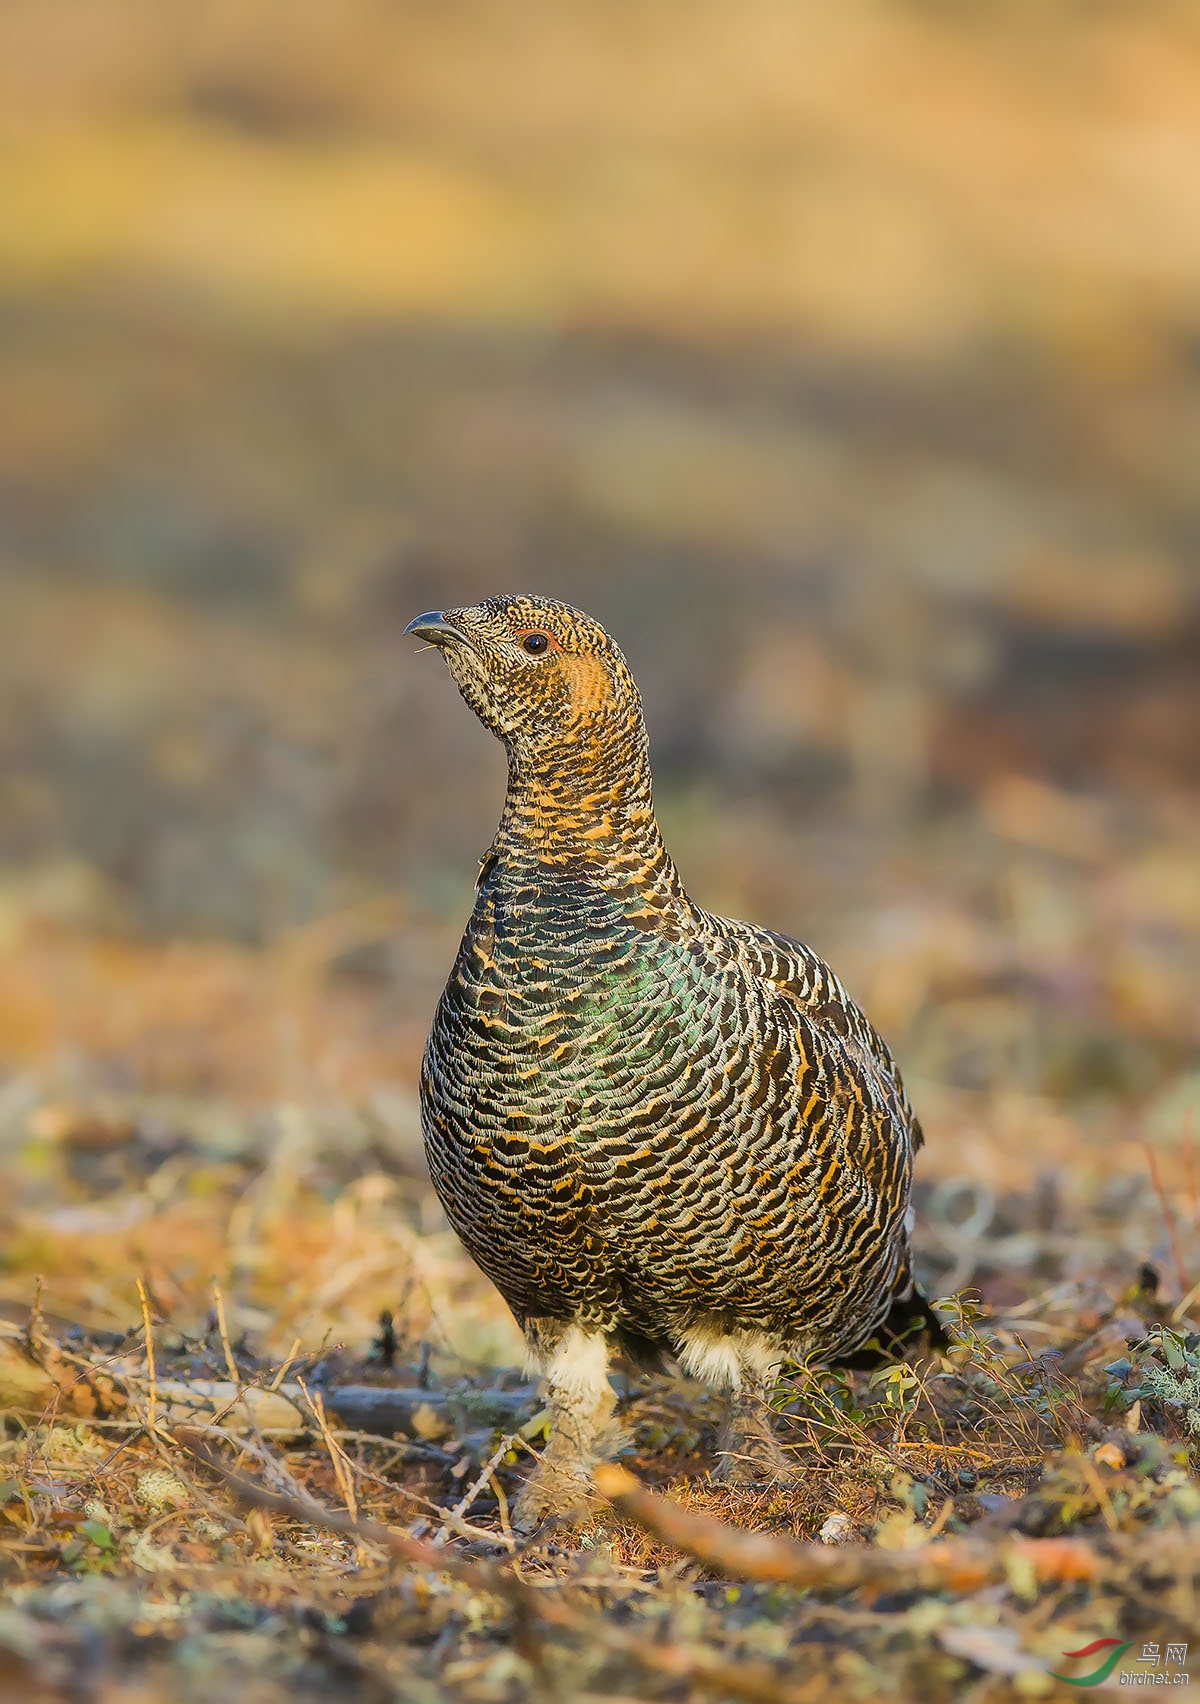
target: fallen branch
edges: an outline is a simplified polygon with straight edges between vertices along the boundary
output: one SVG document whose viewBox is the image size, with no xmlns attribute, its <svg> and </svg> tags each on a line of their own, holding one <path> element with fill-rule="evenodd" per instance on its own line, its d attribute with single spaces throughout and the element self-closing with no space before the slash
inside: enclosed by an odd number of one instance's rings
<svg viewBox="0 0 1200 1704">
<path fill-rule="evenodd" d="M 1026 1539 L 988 1548 L 962 1540 L 937 1541 L 899 1552 L 862 1546 L 827 1547 L 737 1528 L 647 1491 L 633 1475 L 609 1463 L 596 1469 L 595 1485 L 615 1507 L 655 1537 L 720 1575 L 754 1582 L 787 1584 L 799 1587 L 849 1590 L 867 1587 L 967 1594 L 1018 1572 L 1038 1582 L 1091 1580 L 1100 1572 L 1104 1559 L 1086 1541 L 1067 1539 Z"/>
<path fill-rule="evenodd" d="M 539 1403 L 532 1386 L 504 1389 L 432 1391 L 414 1387 L 349 1386 L 321 1389 L 326 1413 L 346 1430 L 381 1435 L 397 1435 L 432 1442 L 470 1429 L 511 1431 L 534 1413 Z M 57 1395 L 63 1410 L 82 1418 L 108 1418 L 125 1410 L 132 1395 L 142 1400 L 149 1394 L 150 1382 L 118 1360 L 96 1363 L 49 1340 L 42 1341 L 37 1356 L 31 1354 L 25 1335 L 0 1323 L 0 1407 L 38 1413 Z M 296 1381 L 265 1389 L 229 1380 L 182 1380 L 158 1377 L 153 1381 L 156 1418 L 168 1426 L 208 1422 L 219 1416 L 226 1431 L 256 1430 L 265 1435 L 293 1436 L 312 1427 L 312 1410 Z"/>
<path fill-rule="evenodd" d="M 322 1392 L 326 1408 L 346 1429 L 398 1434 L 434 1441 L 468 1429 L 509 1431 L 532 1416 L 540 1405 L 533 1386 L 510 1389 L 488 1388 L 438 1392 L 402 1387 L 343 1386 L 327 1388 Z"/>
</svg>

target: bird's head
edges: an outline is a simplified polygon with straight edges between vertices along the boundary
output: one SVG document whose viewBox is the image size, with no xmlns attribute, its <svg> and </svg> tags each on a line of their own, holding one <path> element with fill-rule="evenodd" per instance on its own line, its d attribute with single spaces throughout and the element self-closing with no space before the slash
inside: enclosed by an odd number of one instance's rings
<svg viewBox="0 0 1200 1704">
<path fill-rule="evenodd" d="M 605 768 L 605 755 L 623 752 L 626 763 L 644 741 L 640 696 L 623 655 L 598 622 L 561 601 L 525 595 L 494 597 L 476 605 L 422 614 L 405 631 L 439 648 L 463 698 L 484 724 L 504 742 L 514 766 L 522 770 L 559 770 L 583 777 L 589 768 Z"/>
</svg>

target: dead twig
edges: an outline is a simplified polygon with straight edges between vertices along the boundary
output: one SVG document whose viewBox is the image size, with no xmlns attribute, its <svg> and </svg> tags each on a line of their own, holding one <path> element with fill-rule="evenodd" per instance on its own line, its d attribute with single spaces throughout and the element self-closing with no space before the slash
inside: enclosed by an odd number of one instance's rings
<svg viewBox="0 0 1200 1704">
<path fill-rule="evenodd" d="M 332 1466 L 333 1472 L 347 1510 L 353 1520 L 357 1520 L 359 1511 L 354 1479 L 354 1468 L 346 1452 L 332 1435 L 320 1391 L 310 1391 L 301 1377 L 297 1382 L 313 1414 Z"/>
<path fill-rule="evenodd" d="M 292 1345 L 274 1377 L 265 1389 L 271 1394 L 275 1394 L 279 1389 L 300 1352 L 302 1338 L 295 1336 Z"/>
<path fill-rule="evenodd" d="M 1148 1142 L 1143 1142 L 1142 1146 L 1153 1186 L 1158 1198 L 1166 1227 L 1173 1260 L 1182 1294 L 1187 1294 L 1192 1286 L 1183 1261 L 1176 1222 L 1169 1200 L 1161 1179 L 1154 1150 Z"/>
<path fill-rule="evenodd" d="M 366 1543 L 416 1567 L 469 1579 L 494 1591 L 526 1615 L 534 1613 L 537 1604 L 533 1593 L 514 1572 L 410 1536 L 367 1517 L 356 1517 L 326 1508 L 309 1496 L 276 1491 L 228 1467 L 221 1459 L 209 1438 L 190 1428 L 179 1428 L 176 1439 L 199 1464 L 218 1478 L 242 1504 L 279 1514 L 296 1523 L 321 1527 L 338 1535 Z"/>
<path fill-rule="evenodd" d="M 596 1469 L 596 1486 L 621 1512 L 664 1543 L 687 1554 L 719 1574 L 749 1581 L 849 1590 L 867 1587 L 967 1593 L 1004 1578 L 1013 1563 L 1040 1581 L 1084 1581 L 1097 1577 L 1104 1561 L 1088 1543 L 1067 1539 L 1018 1540 L 1007 1546 L 987 1549 L 964 1541 L 940 1541 L 900 1552 L 850 1546 L 833 1548 L 735 1528 L 649 1492 L 626 1470 L 608 1463 Z"/>
<path fill-rule="evenodd" d="M 447 1517 L 448 1524 L 464 1518 L 486 1484 L 492 1481 L 498 1494 L 498 1503 L 502 1494 L 499 1487 L 495 1482 L 495 1471 L 504 1457 L 519 1442 L 519 1434 L 505 1435 L 479 1474 Z M 447 1524 L 443 1524 L 436 1538 L 436 1542 L 443 1543 L 447 1533 Z"/>
<path fill-rule="evenodd" d="M 136 1282 L 141 1305 L 147 1361 L 147 1428 L 153 1436 L 157 1427 L 157 1382 L 154 1337 L 147 1290 L 143 1280 L 140 1276 Z"/>
<path fill-rule="evenodd" d="M 218 1281 L 214 1278 L 212 1284 L 215 1315 L 226 1367 L 231 1381 L 235 1386 L 241 1384 L 241 1377 L 234 1355 L 227 1325 L 223 1293 Z"/>
</svg>

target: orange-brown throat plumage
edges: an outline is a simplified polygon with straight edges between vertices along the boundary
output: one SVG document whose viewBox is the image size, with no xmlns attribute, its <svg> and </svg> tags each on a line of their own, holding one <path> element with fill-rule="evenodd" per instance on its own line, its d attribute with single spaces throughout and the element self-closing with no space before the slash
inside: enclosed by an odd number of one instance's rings
<svg viewBox="0 0 1200 1704">
<path fill-rule="evenodd" d="M 678 878 L 664 849 L 653 809 L 649 750 L 640 697 L 623 655 L 597 622 L 557 600 L 514 596 L 419 617 L 408 630 L 438 646 L 465 701 L 507 748 L 509 780 L 505 806 L 492 851 L 506 863 L 585 871 L 608 886 L 617 881 L 678 891 Z"/>
</svg>

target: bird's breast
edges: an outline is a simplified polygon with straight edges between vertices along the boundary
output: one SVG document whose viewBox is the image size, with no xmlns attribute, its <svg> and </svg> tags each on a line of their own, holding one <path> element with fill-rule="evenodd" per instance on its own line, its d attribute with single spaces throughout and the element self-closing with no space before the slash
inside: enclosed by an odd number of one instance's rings
<svg viewBox="0 0 1200 1704">
<path fill-rule="evenodd" d="M 616 1025 L 625 1026 L 661 994 L 664 977 L 672 978 L 667 943 L 657 943 L 600 893 L 556 893 L 550 898 L 518 892 L 482 896 L 463 938 L 447 993 L 464 1021 L 478 1028 L 495 1052 L 512 1045 L 531 1045 L 548 1057 L 558 1057 L 557 1049 L 598 1043 Z"/>
<path fill-rule="evenodd" d="M 499 1126 L 526 1141 L 584 1139 L 624 1121 L 637 1109 L 690 1101 L 701 1093 L 722 1028 L 731 1026 L 734 1003 L 693 952 L 666 932 L 649 929 L 627 902 L 585 884 L 558 883 L 551 891 L 535 888 L 485 889 L 479 896 L 431 1032 L 427 1090 L 478 1142 Z"/>
</svg>

